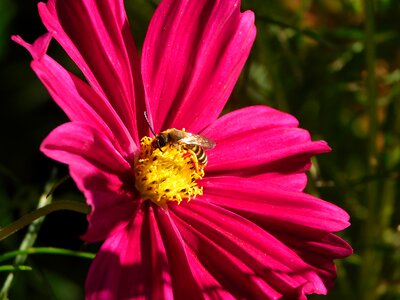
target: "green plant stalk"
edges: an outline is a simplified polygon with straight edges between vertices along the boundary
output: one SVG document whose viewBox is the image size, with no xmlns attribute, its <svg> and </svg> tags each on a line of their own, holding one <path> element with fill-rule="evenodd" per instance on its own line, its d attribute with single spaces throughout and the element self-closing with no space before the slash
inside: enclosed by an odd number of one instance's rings
<svg viewBox="0 0 400 300">
<path fill-rule="evenodd" d="M 16 221 L 5 227 L 0 229 L 0 241 L 6 238 L 17 231 L 30 224 L 34 221 L 52 212 L 59 210 L 69 210 L 87 214 L 90 212 L 90 207 L 86 204 L 75 201 L 62 200 L 64 201 L 59 201 L 47 204 L 44 206 L 37 209 L 36 210 L 26 214 Z"/>
<path fill-rule="evenodd" d="M 376 292 L 381 265 L 381 258 L 378 252 L 377 242 L 381 239 L 380 230 L 378 220 L 380 215 L 378 198 L 380 187 L 380 179 L 369 182 L 367 186 L 367 206 L 368 214 L 365 225 L 365 231 L 363 235 L 364 241 L 364 250 L 362 254 L 362 261 L 359 288 L 359 299 L 372 300 L 377 298 Z M 376 144 L 378 128 L 377 111 L 377 98 L 375 68 L 374 13 L 374 0 L 364 0 L 364 7 L 366 19 L 365 22 L 365 41 L 366 65 L 368 74 L 367 77 L 367 96 L 369 108 L 369 124 L 368 163 L 369 175 L 372 176 L 377 173 L 379 161 L 377 148 Z"/>
<path fill-rule="evenodd" d="M 96 255 L 93 253 L 79 251 L 75 251 L 67 249 L 51 247 L 36 247 L 34 248 L 30 248 L 23 250 L 21 250 L 11 251 L 0 256 L 0 262 L 13 258 L 20 255 L 35 254 L 50 254 L 63 255 L 72 256 L 89 259 L 93 259 Z"/>
<path fill-rule="evenodd" d="M 1 266 L 0 267 L 0 272 L 7 272 L 26 271 L 30 271 L 33 269 L 29 266 L 21 265 L 16 266 L 12 265 L 3 265 Z"/>
<path fill-rule="evenodd" d="M 398 188 L 400 181 L 398 174 L 392 171 L 389 176 L 384 176 L 381 182 L 380 201 L 380 207 L 378 221 L 380 231 L 379 233 L 382 237 L 382 245 L 393 247 L 393 250 L 396 251 L 396 242 L 395 238 L 388 238 L 387 233 L 394 232 L 396 230 L 393 226 L 393 216 L 395 211 L 396 201 L 396 197 L 398 194 Z M 398 170 L 396 167 L 400 163 L 396 153 L 399 148 L 399 141 L 398 134 L 400 131 L 400 118 L 397 113 L 400 108 L 400 99 L 394 99 L 393 107 L 388 106 L 388 109 L 393 109 L 392 115 L 386 125 L 387 127 L 387 132 L 385 135 L 385 141 L 382 152 L 380 164 L 381 164 L 385 171 L 393 169 L 393 167 Z M 394 272 L 383 273 L 382 266 L 385 262 L 385 258 L 391 257 L 390 259 L 394 256 L 392 251 L 378 252 L 379 257 L 381 280 L 387 282 L 387 287 L 378 289 L 380 292 L 378 296 L 382 298 L 391 293 L 390 291 L 394 289 L 395 291 L 396 282 L 396 267 L 393 268 Z M 392 292 L 399 297 L 399 289 L 397 292 Z M 382 287 L 382 282 L 378 284 Z"/>
<path fill-rule="evenodd" d="M 379 218 L 380 222 L 380 227 L 384 230 L 390 227 L 391 223 L 392 216 L 394 212 L 395 203 L 396 195 L 397 180 L 393 178 L 388 178 L 385 180 L 384 187 L 382 193 L 382 208 L 380 211 L 381 214 Z"/>
<path fill-rule="evenodd" d="M 31 223 L 25 236 L 21 244 L 20 245 L 19 250 L 23 251 L 27 249 L 32 247 L 35 242 L 40 228 L 44 220 L 44 217 L 40 217 L 42 218 L 37 219 Z M 38 206 L 36 207 L 40 208 L 52 202 L 52 196 L 47 197 L 48 193 L 51 189 L 54 184 L 53 180 L 50 180 L 48 184 L 46 184 L 44 192 L 39 199 Z M 9 273 L 6 279 L 0 292 L 0 299 L 8 299 L 8 293 L 14 278 L 14 272 Z M 25 261 L 27 257 L 27 253 L 22 255 L 17 255 L 14 261 L 14 267 L 18 268 L 18 266 L 22 265 Z"/>
</svg>

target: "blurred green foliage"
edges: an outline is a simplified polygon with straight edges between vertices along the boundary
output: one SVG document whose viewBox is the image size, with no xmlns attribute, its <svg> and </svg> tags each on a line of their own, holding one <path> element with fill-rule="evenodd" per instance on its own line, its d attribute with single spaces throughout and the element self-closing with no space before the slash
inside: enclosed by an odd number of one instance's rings
<svg viewBox="0 0 400 300">
<path fill-rule="evenodd" d="M 242 0 L 242 7 L 256 12 L 257 38 L 247 64 L 227 106 L 226 111 L 254 104 L 266 104 L 289 112 L 298 118 L 302 127 L 310 131 L 314 139 L 326 139 L 333 149 L 332 153 L 316 157 L 310 176 L 308 191 L 344 208 L 350 213 L 352 226 L 341 234 L 354 247 L 355 255 L 338 263 L 338 278 L 335 288 L 326 299 L 400 299 L 400 214 L 398 198 L 399 193 L 400 143 L 400 0 Z M 13 0 L 1 0 L 0 5 L 0 75 L 1 89 L 0 130 L 1 134 L 0 177 L 0 226 L 5 226 L 24 214 L 33 210 L 52 171 L 56 168 L 59 179 L 68 174 L 67 168 L 44 157 L 38 150 L 41 141 L 57 125 L 66 121 L 66 117 L 50 98 L 42 85 L 29 68 L 30 57 L 23 49 L 10 41 L 10 34 L 21 34 L 27 41 L 32 41 L 45 31 L 38 16 L 35 1 Z M 91 261 L 75 257 L 47 255 L 31 255 L 25 263 L 34 269 L 17 273 L 10 295 L 10 299 L 82 299 L 85 275 Z M 35 246 L 60 247 L 72 250 L 96 251 L 98 245 L 84 245 L 79 239 L 86 226 L 85 216 L 74 212 L 56 212 L 46 218 Z M 125 0 L 137 46 L 142 45 L 148 23 L 158 1 L 140 0 Z M 56 190 L 54 198 L 84 201 L 70 179 Z M 21 231 L 0 243 L 0 253 L 17 249 L 25 233 Z M 51 53 L 73 70 L 73 65 L 53 42 Z M 372 13 L 367 12 L 365 3 L 373 5 Z M 5 276 L 0 272 L 1 283 Z"/>
</svg>

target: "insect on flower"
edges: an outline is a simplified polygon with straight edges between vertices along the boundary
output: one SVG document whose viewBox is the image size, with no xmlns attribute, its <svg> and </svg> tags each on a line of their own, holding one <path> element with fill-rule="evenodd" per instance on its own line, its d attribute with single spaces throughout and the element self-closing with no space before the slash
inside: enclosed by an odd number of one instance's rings
<svg viewBox="0 0 400 300">
<path fill-rule="evenodd" d="M 191 152 L 195 155 L 199 163 L 201 163 L 204 167 L 208 162 L 207 157 L 204 149 L 211 149 L 215 147 L 216 143 L 213 141 L 201 135 L 190 133 L 184 130 L 180 130 L 172 128 L 162 132 L 155 137 L 155 141 L 153 142 L 153 146 L 159 146 L 163 147 L 169 143 L 173 144 L 176 147 L 182 147 Z"/>
<path fill-rule="evenodd" d="M 145 119 L 148 124 L 150 129 L 155 137 L 152 145 L 155 149 L 158 148 L 162 152 L 162 148 L 169 144 L 173 144 L 177 148 L 183 147 L 185 149 L 197 159 L 197 162 L 206 167 L 208 161 L 207 156 L 205 150 L 213 149 L 216 145 L 216 143 L 210 139 L 201 135 L 190 133 L 185 131 L 184 129 L 180 130 L 173 128 L 164 131 L 158 134 L 156 134 L 149 121 L 146 112 L 144 112 Z"/>
</svg>

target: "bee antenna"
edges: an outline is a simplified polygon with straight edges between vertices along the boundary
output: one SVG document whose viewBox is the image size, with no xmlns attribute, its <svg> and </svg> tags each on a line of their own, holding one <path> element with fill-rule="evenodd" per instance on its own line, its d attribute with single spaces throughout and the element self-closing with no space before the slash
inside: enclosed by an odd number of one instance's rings
<svg viewBox="0 0 400 300">
<path fill-rule="evenodd" d="M 147 113 L 148 112 L 144 111 L 144 116 L 147 123 L 150 129 L 154 136 L 158 136 L 157 135 L 152 127 L 148 118 Z"/>
<path fill-rule="evenodd" d="M 152 127 L 148 118 L 147 113 L 148 112 L 144 111 L 144 116 L 147 123 L 150 129 L 154 136 L 155 136 L 158 149 L 162 152 L 163 152 L 161 148 L 161 146 L 159 140 L 158 141 L 157 135 Z"/>
</svg>

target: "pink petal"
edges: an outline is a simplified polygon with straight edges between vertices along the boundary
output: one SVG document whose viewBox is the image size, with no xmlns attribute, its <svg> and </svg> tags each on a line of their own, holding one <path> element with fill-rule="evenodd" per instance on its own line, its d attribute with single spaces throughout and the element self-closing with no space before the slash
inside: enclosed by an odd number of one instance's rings
<svg viewBox="0 0 400 300">
<path fill-rule="evenodd" d="M 116 179 L 108 174 L 103 174 L 87 167 L 85 171 L 83 165 L 78 167 L 70 168 L 71 175 L 86 198 L 87 203 L 91 206 L 91 211 L 87 218 L 89 224 L 87 230 L 80 238 L 88 243 L 103 241 L 109 236 L 125 227 L 131 219 L 135 208 L 139 205 L 139 201 L 133 201 L 133 196 L 126 193 L 119 193 L 108 188 Z"/>
<path fill-rule="evenodd" d="M 113 173 L 121 176 L 133 177 L 128 174 L 132 173 L 131 166 L 115 149 L 112 144 L 106 136 L 86 123 L 73 122 L 63 124 L 52 131 L 42 144 L 41 149 L 47 156 L 67 164 L 72 164 L 77 160 L 83 159 L 92 164 L 97 168 L 109 173 Z"/>
<path fill-rule="evenodd" d="M 20 36 L 16 35 L 11 37 L 11 39 L 22 46 L 27 49 L 33 58 L 35 60 L 40 59 L 44 56 L 45 56 L 49 45 L 52 38 L 52 35 L 49 33 L 47 33 L 37 39 L 32 45 L 24 41 Z"/>
<path fill-rule="evenodd" d="M 126 184 L 116 175 L 104 172 L 82 159 L 76 159 L 70 166 L 70 173 L 79 188 L 84 194 L 86 201 L 91 207 L 91 211 L 88 217 L 89 226 L 86 232 L 82 237 L 85 241 L 90 242 L 100 241 L 104 240 L 115 232 L 125 227 L 132 217 L 135 209 L 140 204 L 138 197 L 134 191 L 127 189 Z"/>
<path fill-rule="evenodd" d="M 285 245 L 254 224 L 243 218 L 230 212 L 206 203 L 200 200 L 194 200 L 188 205 L 184 204 L 178 207 L 171 205 L 172 212 L 178 217 L 175 221 L 189 247 L 197 254 L 199 260 L 209 272 L 218 279 L 222 286 L 236 298 L 266 299 L 276 299 L 283 295 L 287 297 L 297 296 L 302 287 L 306 284 L 314 286 L 313 293 L 326 293 L 326 288 L 313 267 L 304 262 L 291 248 Z"/>
<path fill-rule="evenodd" d="M 77 184 L 79 189 L 84 193 L 88 203 L 93 208 L 89 217 L 89 227 L 88 231 L 83 238 L 88 241 L 92 241 L 104 239 L 111 232 L 126 224 L 130 217 L 135 204 L 133 201 L 135 191 L 126 189 L 134 181 L 132 170 L 130 165 L 115 149 L 105 135 L 86 124 L 73 122 L 64 124 L 57 128 L 43 141 L 41 149 L 47 156 L 69 165 L 71 175 Z"/>
<path fill-rule="evenodd" d="M 219 118 L 203 131 L 201 134 L 219 141 L 221 141 L 232 136 L 241 135 L 244 133 L 248 134 L 253 131 L 257 131 L 261 129 L 288 128 L 293 128 L 298 127 L 298 121 L 294 116 L 267 106 L 256 105 L 258 106 L 251 106 L 239 109 L 224 115 Z"/>
<path fill-rule="evenodd" d="M 352 249 L 346 241 L 331 233 L 328 234 L 315 232 L 303 232 L 297 235 L 290 235 L 286 232 L 282 231 L 270 231 L 280 240 L 284 242 L 292 248 L 302 253 L 305 261 L 314 264 L 320 264 L 326 255 L 333 259 L 337 259 L 346 257 L 352 254 Z M 324 252 L 324 256 L 320 254 Z"/>
<path fill-rule="evenodd" d="M 174 299 L 190 299 L 197 300 L 204 299 L 203 293 L 201 286 L 203 282 L 196 280 L 196 273 L 193 272 L 191 262 L 196 259 L 196 255 L 188 251 L 179 231 L 170 215 L 169 210 L 160 209 L 158 206 L 154 211 L 158 222 L 163 239 L 164 244 L 170 265 L 170 273 L 172 280 L 171 284 L 174 291 Z"/>
<path fill-rule="evenodd" d="M 335 259 L 345 258 L 353 253 L 351 246 L 339 237 L 333 234 L 310 229 L 304 230 L 299 230 L 294 234 L 289 230 L 294 230 L 283 226 L 280 228 L 270 226 L 266 230 L 290 248 L 295 250 L 307 264 L 314 265 L 317 275 L 322 278 L 328 290 L 333 287 L 336 276 L 336 268 L 333 261 Z M 305 286 L 304 288 L 309 288 Z"/>
<path fill-rule="evenodd" d="M 297 128 L 280 127 L 274 128 L 259 128 L 252 130 L 242 126 L 243 130 L 236 135 L 226 136 L 221 140 L 215 137 L 211 133 L 206 136 L 212 139 L 218 144 L 215 148 L 207 152 L 208 159 L 207 174 L 220 173 L 252 174 L 257 174 L 279 170 L 282 172 L 288 172 L 288 168 L 294 170 L 304 172 L 309 166 L 310 158 L 315 155 L 321 153 L 328 152 L 331 148 L 323 141 L 312 142 L 310 138 L 309 133 L 305 130 Z M 225 127 L 221 126 L 220 131 L 224 131 Z"/>
<path fill-rule="evenodd" d="M 292 173 L 281 173 L 277 171 L 275 172 L 270 172 L 255 176 L 247 177 L 255 181 L 262 183 L 268 182 L 272 186 L 285 190 L 291 190 L 300 192 L 303 191 L 306 186 L 307 182 L 307 175 L 303 172 L 306 170 L 302 170 L 297 173 L 290 174 Z"/>
<path fill-rule="evenodd" d="M 231 193 L 236 195 L 236 197 L 224 198 L 220 196 L 209 196 L 210 190 L 205 190 L 208 196 L 203 198 L 231 210 L 252 221 L 266 230 L 290 248 L 295 250 L 302 258 L 305 262 L 315 266 L 317 275 L 322 278 L 327 289 L 330 289 L 333 285 L 335 277 L 335 268 L 332 261 L 327 262 L 326 258 L 331 260 L 346 257 L 352 254 L 352 248 L 344 241 L 330 233 L 322 230 L 331 230 L 335 227 L 334 231 L 343 229 L 347 224 L 348 215 L 333 205 L 331 205 L 332 212 L 327 211 L 320 216 L 320 211 L 324 208 L 319 208 L 318 201 L 324 206 L 329 204 L 321 200 L 315 198 L 315 212 L 303 211 L 290 211 L 289 206 L 295 207 L 296 203 L 279 206 L 281 201 L 279 197 L 269 199 L 270 205 L 264 205 L 251 200 L 260 197 L 249 191 L 247 195 L 249 201 L 241 201 L 235 199 L 244 198 L 237 190 L 232 189 Z M 307 285 L 303 287 L 304 293 L 315 293 L 314 288 Z M 254 185 L 247 183 L 244 185 L 251 190 Z M 294 214 L 298 213 L 297 221 L 290 216 Z M 304 203 L 299 202 L 296 206 L 304 206 Z M 315 217 L 318 219 L 314 222 L 309 220 Z M 264 189 L 268 190 L 266 183 L 264 181 Z M 231 179 L 239 187 L 240 183 Z M 298 220 L 302 218 L 308 219 L 304 221 Z M 293 200 L 296 200 L 292 193 Z M 277 215 L 271 217 L 274 213 Z"/>
<path fill-rule="evenodd" d="M 31 64 L 32 68 L 48 90 L 51 95 L 58 105 L 62 108 L 69 118 L 73 121 L 85 122 L 101 131 L 109 137 L 122 154 L 133 162 L 133 153 L 137 151 L 137 147 L 126 128 L 114 110 L 104 98 L 93 91 L 88 85 L 71 73 L 67 71 L 50 57 L 46 53 L 51 34 L 45 34 L 31 45 L 22 40 L 19 36 L 13 36 L 12 39 L 26 48 L 31 54 L 34 59 Z"/>
<path fill-rule="evenodd" d="M 136 121 L 136 112 L 142 117 L 145 109 L 143 97 L 143 89 L 140 76 L 140 64 L 131 35 L 122 0 L 116 1 L 96 1 L 92 0 L 76 1 L 65 1 L 49 0 L 47 4 L 39 3 L 39 12 L 44 24 L 80 69 L 96 92 L 106 97 L 136 142 L 138 142 L 138 135 Z"/>
<path fill-rule="evenodd" d="M 86 299 L 190 299 L 202 299 L 202 294 L 194 281 L 186 260 L 186 254 L 180 236 L 171 220 L 167 211 L 151 205 L 147 202 L 132 215 L 132 222 L 126 227 L 108 238 L 97 255 L 89 271 L 86 284 Z"/>
<path fill-rule="evenodd" d="M 142 62 L 142 72 L 146 96 L 149 102 L 156 132 L 172 127 L 181 128 L 185 127 L 188 131 L 196 133 L 215 120 L 222 110 L 233 88 L 246 60 L 255 37 L 254 14 L 249 11 L 240 14 L 240 4 L 238 0 L 212 1 L 165 0 L 161 2 L 152 18 L 146 37 L 143 49 Z"/>
<path fill-rule="evenodd" d="M 251 106 L 226 114 L 217 120 L 204 130 L 201 134 L 214 140 L 218 141 L 217 147 L 227 139 L 234 137 L 246 137 L 257 142 L 264 140 L 264 137 L 258 137 L 261 134 L 257 132 L 265 130 L 267 136 L 269 130 L 291 128 L 297 128 L 298 122 L 293 116 L 266 106 Z M 268 165 L 255 166 L 245 169 L 227 170 L 222 168 L 214 171 L 210 165 L 214 165 L 212 160 L 206 169 L 208 177 L 214 174 L 229 174 L 247 177 L 252 177 L 253 180 L 268 182 L 284 189 L 291 189 L 297 191 L 301 191 L 305 188 L 307 181 L 307 176 L 303 173 L 311 167 L 310 158 L 312 154 L 304 154 L 300 153 L 293 156 L 283 158 L 273 162 L 268 163 Z M 228 149 L 229 153 L 226 153 L 224 160 L 229 160 L 231 153 L 236 151 L 235 149 L 246 145 L 249 141 L 244 141 Z M 208 152 L 209 160 L 213 155 L 213 150 Z M 303 133 L 307 141 L 309 138 L 307 133 Z M 251 137 L 255 132 L 257 137 Z M 245 153 L 243 156 L 247 157 L 249 153 Z M 327 150 L 326 146 L 321 151 Z M 264 148 L 262 152 L 267 151 Z"/>
<path fill-rule="evenodd" d="M 171 280 L 169 270 L 169 265 L 158 226 L 154 216 L 152 208 L 146 207 L 137 209 L 129 225 L 117 232 L 106 240 L 91 266 L 87 279 L 86 286 L 86 299 L 172 299 Z"/>
<path fill-rule="evenodd" d="M 235 212 L 246 218 L 267 229 L 285 230 L 285 232 L 291 233 L 312 230 L 331 232 L 339 231 L 347 227 L 349 218 L 348 214 L 340 208 L 332 204 L 304 193 L 293 191 L 279 189 L 268 184 L 268 182 L 255 182 L 250 179 L 235 177 L 217 177 L 213 178 L 206 178 L 201 182 L 204 187 L 204 192 L 210 202 Z"/>
<path fill-rule="evenodd" d="M 310 158 L 316 154 L 326 152 L 330 150 L 329 146 L 323 141 L 313 142 L 310 138 L 309 133 L 305 130 L 297 128 L 298 122 L 293 116 L 265 106 L 254 106 L 241 109 L 228 114 L 220 118 L 204 130 L 201 134 L 215 141 L 218 145 L 207 153 L 208 158 L 207 175 L 220 174 L 233 174 L 247 177 L 262 174 L 269 172 L 284 174 L 290 174 L 298 177 L 294 178 L 294 189 L 301 190 L 306 182 L 303 173 L 310 168 Z M 279 178 L 274 180 L 279 184 Z"/>
</svg>

